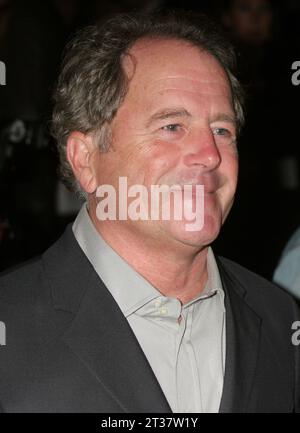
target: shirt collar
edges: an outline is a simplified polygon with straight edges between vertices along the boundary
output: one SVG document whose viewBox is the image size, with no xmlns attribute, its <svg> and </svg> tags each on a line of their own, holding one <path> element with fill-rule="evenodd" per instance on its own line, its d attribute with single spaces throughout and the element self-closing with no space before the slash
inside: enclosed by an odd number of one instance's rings
<svg viewBox="0 0 300 433">
<path fill-rule="evenodd" d="M 86 202 L 82 207 L 75 220 L 72 228 L 75 237 L 80 246 L 97 273 L 108 289 L 114 298 L 125 317 L 127 317 L 135 311 L 154 299 L 164 296 L 141 275 L 136 271 L 120 256 L 108 245 L 96 229 L 88 214 Z M 207 259 L 208 275 L 208 280 L 202 293 L 188 303 L 184 305 L 184 309 L 196 301 L 210 297 L 219 292 L 224 299 L 224 294 L 217 265 L 211 248 L 209 246 Z"/>
</svg>

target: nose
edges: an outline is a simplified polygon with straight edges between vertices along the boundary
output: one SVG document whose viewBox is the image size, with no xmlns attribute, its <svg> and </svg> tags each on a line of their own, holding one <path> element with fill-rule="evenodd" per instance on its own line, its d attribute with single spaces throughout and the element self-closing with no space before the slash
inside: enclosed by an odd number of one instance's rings
<svg viewBox="0 0 300 433">
<path fill-rule="evenodd" d="M 208 172 L 216 169 L 220 165 L 221 161 L 221 155 L 219 150 L 216 144 L 214 135 L 210 128 L 202 129 L 196 133 L 190 134 L 187 141 L 185 145 L 183 161 L 187 167 L 193 167 L 200 166 L 203 172 Z"/>
</svg>

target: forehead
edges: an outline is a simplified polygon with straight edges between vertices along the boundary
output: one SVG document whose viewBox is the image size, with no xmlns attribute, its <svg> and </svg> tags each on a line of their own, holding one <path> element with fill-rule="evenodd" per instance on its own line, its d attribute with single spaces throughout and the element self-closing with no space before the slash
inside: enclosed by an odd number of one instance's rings
<svg viewBox="0 0 300 433">
<path fill-rule="evenodd" d="M 229 88 L 228 78 L 223 68 L 214 56 L 200 48 L 192 45 L 186 41 L 174 39 L 141 39 L 134 44 L 130 51 L 128 56 L 124 59 L 124 68 L 130 80 L 129 93 L 150 91 L 154 88 L 158 91 L 163 90 L 167 87 L 172 88 L 184 87 L 185 91 L 197 91 L 197 89 L 211 93 L 223 91 L 228 94 Z"/>
</svg>

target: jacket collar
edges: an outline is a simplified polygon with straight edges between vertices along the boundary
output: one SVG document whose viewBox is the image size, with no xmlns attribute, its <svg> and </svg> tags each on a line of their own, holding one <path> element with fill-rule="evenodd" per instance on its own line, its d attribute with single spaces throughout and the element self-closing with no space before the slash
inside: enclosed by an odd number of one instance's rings
<svg viewBox="0 0 300 433">
<path fill-rule="evenodd" d="M 226 324 L 226 352 L 225 373 L 223 391 L 219 412 L 247 412 L 252 388 L 257 366 L 260 347 L 261 326 L 262 322 L 261 319 L 249 305 L 247 301 L 247 290 L 223 261 L 222 259 L 218 259 L 218 265 L 225 294 Z"/>
<path fill-rule="evenodd" d="M 71 226 L 68 226 L 65 233 L 56 244 L 45 253 L 43 257 L 45 269 L 51 282 L 54 307 L 60 310 L 73 312 L 74 316 L 73 321 L 61 338 L 86 366 L 99 383 L 119 406 L 121 411 L 128 412 L 171 412 L 169 405 L 143 352 L 136 338 L 127 321 L 112 296 L 94 270 L 77 243 L 72 232 Z M 99 401 L 99 412 L 102 406 Z"/>
<path fill-rule="evenodd" d="M 80 248 L 74 237 L 71 226 L 68 226 L 63 236 L 43 255 L 45 269 L 52 286 L 53 305 L 57 309 L 74 313 L 74 319 L 62 337 L 64 341 L 94 375 L 96 381 L 103 386 L 124 412 L 159 412 L 167 413 L 171 410 L 156 378 L 129 324 L 111 295 Z M 226 359 L 224 385 L 220 408 L 220 412 L 246 412 L 248 405 L 259 353 L 261 320 L 247 303 L 247 291 L 222 259 L 217 260 L 225 295 L 226 321 Z"/>
</svg>

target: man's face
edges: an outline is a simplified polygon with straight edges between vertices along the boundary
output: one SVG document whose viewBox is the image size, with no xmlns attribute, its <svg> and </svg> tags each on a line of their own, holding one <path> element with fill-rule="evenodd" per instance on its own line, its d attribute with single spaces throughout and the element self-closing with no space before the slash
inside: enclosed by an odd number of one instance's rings
<svg viewBox="0 0 300 433">
<path fill-rule="evenodd" d="M 250 44 L 258 45 L 264 42 L 270 38 L 273 18 L 273 13 L 270 4 L 268 0 L 235 0 L 226 18 L 227 23 L 239 38 L 243 41 Z"/>
<path fill-rule="evenodd" d="M 139 40 L 130 51 L 131 55 L 124 62 L 125 70 L 130 78 L 129 90 L 112 124 L 112 142 L 108 153 L 99 153 L 95 163 L 98 185 L 111 184 L 118 190 L 119 177 L 127 177 L 129 186 L 134 184 L 145 185 L 150 192 L 151 185 L 200 185 L 204 185 L 204 227 L 197 231 L 186 231 L 186 220 L 178 221 L 122 221 L 118 223 L 132 234 L 136 233 L 144 239 L 160 244 L 166 242 L 184 246 L 202 247 L 215 239 L 231 207 L 236 189 L 238 166 L 235 138 L 236 128 L 228 80 L 222 68 L 214 57 L 182 41 L 174 40 Z M 192 201 L 195 206 L 196 195 L 192 195 Z"/>
</svg>

